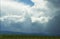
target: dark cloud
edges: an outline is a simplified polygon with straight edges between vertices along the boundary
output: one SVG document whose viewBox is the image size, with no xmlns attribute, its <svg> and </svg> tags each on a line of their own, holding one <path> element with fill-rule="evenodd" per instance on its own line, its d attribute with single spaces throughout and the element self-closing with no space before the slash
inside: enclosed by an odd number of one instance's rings
<svg viewBox="0 0 60 39">
<path fill-rule="evenodd" d="M 50 3 L 54 5 L 54 7 L 59 8 L 60 8 L 60 0 L 48 0 Z"/>
<path fill-rule="evenodd" d="M 54 34 L 58 34 L 59 33 L 60 35 L 60 0 L 48 0 L 49 4 L 48 2 L 49 6 L 48 4 L 49 8 L 53 9 L 54 10 L 50 13 L 53 13 L 54 11 L 54 16 L 52 20 L 49 21 L 47 25 L 46 32 L 49 32 Z"/>
<path fill-rule="evenodd" d="M 40 23 L 36 22 L 34 23 L 32 23 L 32 32 L 42 32 L 43 30 L 44 25 Z"/>
<path fill-rule="evenodd" d="M 27 31 L 28 29 L 30 33 L 31 32 L 36 32 L 34 33 L 39 32 L 41 32 L 44 26 L 43 25 L 43 24 L 37 22 L 33 23 L 30 24 L 32 25 L 26 25 L 27 24 L 24 22 L 22 23 L 18 22 L 16 23 L 13 21 L 12 20 L 10 24 L 8 20 L 4 20 L 6 21 L 0 21 L 1 29 L 3 31 L 11 31 L 20 32 L 24 31 L 22 32 L 29 32 Z M 16 31 L 18 29 L 21 31 Z M 25 23 L 25 26 L 24 24 Z M 27 28 L 27 26 L 28 26 L 28 27 Z M 31 30 L 29 30 L 29 29 L 30 29 Z"/>
<path fill-rule="evenodd" d="M 57 11 L 56 14 L 56 16 L 48 23 L 46 31 L 47 30 L 48 32 L 55 33 L 60 33 L 60 11 Z"/>
</svg>

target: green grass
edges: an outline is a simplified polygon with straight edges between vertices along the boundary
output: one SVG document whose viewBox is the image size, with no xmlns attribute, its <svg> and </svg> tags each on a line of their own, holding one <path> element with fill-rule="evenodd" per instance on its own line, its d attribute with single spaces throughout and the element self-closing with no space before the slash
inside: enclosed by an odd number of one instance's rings
<svg viewBox="0 0 60 39">
<path fill-rule="evenodd" d="M 60 39 L 60 36 L 37 36 L 25 35 L 0 35 L 0 39 Z"/>
</svg>

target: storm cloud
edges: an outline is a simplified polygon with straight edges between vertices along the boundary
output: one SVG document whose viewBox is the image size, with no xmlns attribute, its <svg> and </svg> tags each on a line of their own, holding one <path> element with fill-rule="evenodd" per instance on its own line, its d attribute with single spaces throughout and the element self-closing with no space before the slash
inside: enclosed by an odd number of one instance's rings
<svg viewBox="0 0 60 39">
<path fill-rule="evenodd" d="M 5 0 L 0 0 L 1 1 L 0 8 L 1 6 L 0 10 L 1 8 L 0 13 L 0 20 L 1 30 L 9 31 L 20 32 L 30 32 L 28 33 L 32 32 L 36 33 L 34 32 L 45 32 L 56 33 L 60 33 L 59 29 L 60 31 L 60 23 L 59 25 L 60 21 L 60 6 L 59 8 L 60 4 L 60 0 L 45 0 L 47 1 L 41 0 L 28 0 L 33 3 L 31 7 L 29 2 L 29 4 L 23 4 L 26 2 L 24 1 L 19 0 L 21 1 L 18 0 L 12 0 L 6 1 L 8 0 L 3 1 Z"/>
</svg>

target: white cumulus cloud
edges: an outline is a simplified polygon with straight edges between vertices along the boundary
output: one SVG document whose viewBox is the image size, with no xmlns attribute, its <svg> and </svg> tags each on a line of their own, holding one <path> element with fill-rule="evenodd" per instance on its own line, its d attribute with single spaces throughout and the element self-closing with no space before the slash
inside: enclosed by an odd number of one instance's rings
<svg viewBox="0 0 60 39">
<path fill-rule="evenodd" d="M 46 12 L 47 12 L 47 10 L 49 11 L 47 6 L 46 6 L 47 1 L 44 1 L 44 0 L 32 0 L 35 4 L 34 6 L 31 7 L 27 5 L 24 5 L 23 3 L 18 3 L 19 2 L 11 1 L 11 0 L 9 0 L 7 1 L 7 0 L 5 1 L 5 0 L 1 0 L 0 8 L 1 7 L 1 14 L 5 14 L 7 16 L 12 14 L 13 16 L 12 17 L 15 15 L 23 15 L 24 13 L 26 16 L 27 14 L 25 14 L 25 13 L 28 13 L 28 15 L 30 15 L 30 17 L 32 17 L 31 20 L 34 19 L 33 17 L 35 17 L 36 20 L 39 17 L 39 19 L 42 17 L 43 17 L 47 15 L 48 18 L 48 16 Z M 41 20 L 38 21 L 42 22 Z M 42 11 L 43 13 L 41 13 Z M 47 19 L 48 21 L 49 19 Z M 46 19 L 46 18 L 43 18 Z M 40 16 L 40 17 L 39 17 Z"/>
</svg>

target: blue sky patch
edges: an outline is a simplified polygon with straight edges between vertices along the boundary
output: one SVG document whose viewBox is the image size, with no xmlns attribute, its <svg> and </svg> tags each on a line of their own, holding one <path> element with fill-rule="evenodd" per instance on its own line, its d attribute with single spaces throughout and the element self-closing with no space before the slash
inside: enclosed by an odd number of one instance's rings
<svg viewBox="0 0 60 39">
<path fill-rule="evenodd" d="M 16 1 L 21 2 L 28 5 L 33 6 L 35 4 L 30 0 L 18 0 Z"/>
</svg>

